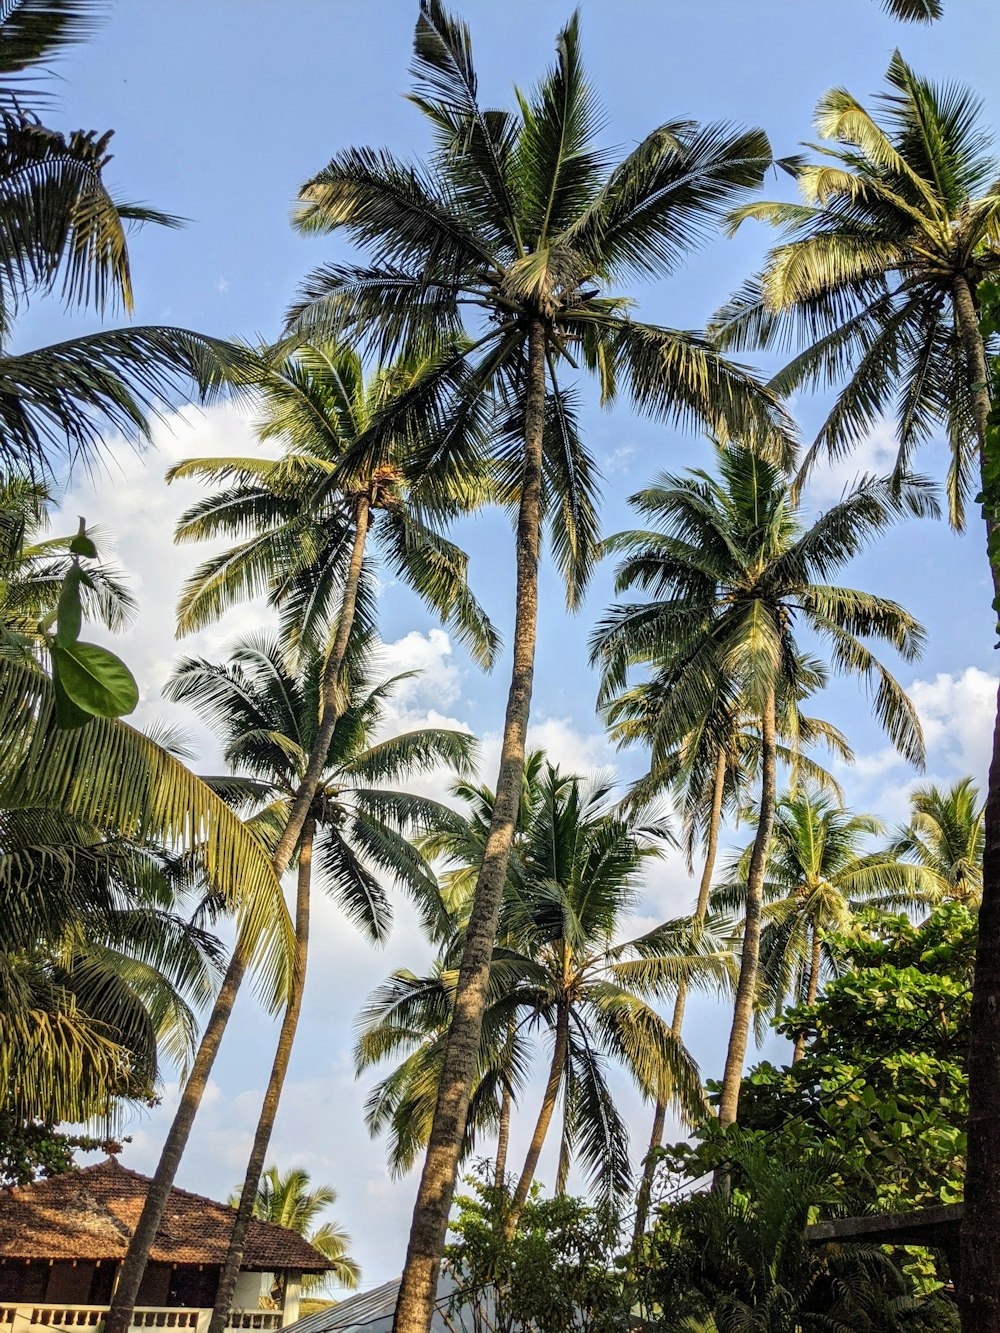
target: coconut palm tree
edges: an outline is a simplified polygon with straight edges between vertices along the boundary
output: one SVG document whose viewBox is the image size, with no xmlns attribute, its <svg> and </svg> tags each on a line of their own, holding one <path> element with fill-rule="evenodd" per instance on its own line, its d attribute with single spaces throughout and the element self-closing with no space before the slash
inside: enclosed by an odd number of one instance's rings
<svg viewBox="0 0 1000 1333">
<path fill-rule="evenodd" d="M 601 665 L 605 698 L 626 688 L 630 668 L 659 661 L 663 643 L 670 643 L 679 683 L 672 700 L 677 734 L 696 724 L 727 696 L 733 709 L 751 712 L 761 733 L 759 819 L 750 862 L 739 979 L 720 1107 L 722 1125 L 733 1124 L 756 993 L 764 878 L 777 792 L 777 736 L 779 699 L 800 697 L 828 670 L 820 660 L 802 656 L 795 629 L 808 626 L 826 647 L 833 670 L 856 676 L 870 693 L 874 715 L 910 762 L 924 761 L 919 720 L 901 687 L 863 641 L 886 642 L 909 661 L 920 652 L 924 633 L 917 621 L 898 605 L 876 595 L 824 582 L 908 507 L 921 514 L 934 508 L 923 483 L 908 481 L 898 496 L 888 482 L 869 479 L 807 528 L 781 471 L 742 445 L 716 448 L 718 477 L 701 472 L 661 477 L 656 485 L 632 497 L 636 508 L 655 523 L 653 530 L 624 532 L 608 540 L 607 548 L 624 556 L 617 572 L 617 589 L 644 588 L 652 594 L 650 601 L 613 606 L 594 631 L 593 656 Z"/>
<path fill-rule="evenodd" d="M 443 763 L 468 772 L 477 746 L 473 736 L 433 727 L 379 740 L 387 702 L 401 677 L 372 684 L 369 643 L 357 637 L 347 683 L 348 703 L 341 705 L 320 782 L 299 838 L 294 984 L 282 1025 L 271 1074 L 251 1152 L 230 1246 L 220 1279 L 213 1318 L 222 1327 L 228 1317 L 249 1221 L 297 1031 L 307 964 L 313 857 L 322 883 L 346 913 L 376 941 L 385 939 L 391 912 L 382 881 L 386 876 L 400 883 L 427 912 L 437 913 L 438 901 L 430 868 L 409 839 L 442 813 L 438 803 L 385 785 L 410 779 Z M 171 699 L 192 704 L 222 737 L 226 762 L 249 782 L 246 793 L 259 808 L 253 822 L 274 841 L 288 825 L 288 811 L 301 788 L 322 722 L 321 703 L 328 653 L 314 653 L 296 674 L 288 671 L 280 638 L 247 639 L 236 646 L 227 665 L 200 659 L 182 659 L 165 690 Z M 240 785 L 230 779 L 227 785 L 232 798 Z"/>
<path fill-rule="evenodd" d="M 941 897 L 953 899 L 977 907 L 982 897 L 982 865 L 985 839 L 984 810 L 978 787 L 968 776 L 944 790 L 932 784 L 915 789 L 911 794 L 911 813 L 907 825 L 898 830 L 892 842 L 892 851 L 903 858 L 914 862 L 932 877 Z"/>
<path fill-rule="evenodd" d="M 324 644 L 332 621 L 343 627 L 327 667 L 334 686 L 338 683 L 353 622 L 351 607 L 366 594 L 361 567 L 374 556 L 389 576 L 402 579 L 434 611 L 485 668 L 490 666 L 498 645 L 497 635 L 466 585 L 467 557 L 435 527 L 483 500 L 467 477 L 430 512 L 408 502 L 407 460 L 415 445 L 403 431 L 389 438 L 371 428 L 395 397 L 416 390 L 438 366 L 434 356 L 415 357 L 377 370 L 366 378 L 358 352 L 344 346 L 295 342 L 265 352 L 256 428 L 259 441 L 280 444 L 280 458 L 216 457 L 186 460 L 168 470 L 168 481 L 191 476 L 223 488 L 192 505 L 180 518 L 175 537 L 182 542 L 235 537 L 237 542 L 205 561 L 186 583 L 178 608 L 178 632 L 184 635 L 205 627 L 236 602 L 264 594 L 280 614 L 281 633 L 292 649 L 307 655 Z M 353 460 L 350 479 L 337 467 L 349 452 Z"/>
<path fill-rule="evenodd" d="M 425 920 L 424 930 L 439 949 L 430 972 L 421 977 L 401 969 L 374 992 L 359 1019 L 360 1033 L 354 1054 L 358 1074 L 402 1052 L 404 1059 L 376 1084 L 366 1102 L 366 1122 L 372 1135 L 389 1133 L 389 1167 L 395 1175 L 409 1171 L 426 1148 L 432 1120 L 469 911 L 492 817 L 494 793 L 484 785 L 462 780 L 453 783 L 450 795 L 463 805 L 459 811 L 446 811 L 417 843 L 426 857 L 443 865 L 437 876 L 441 903 L 440 921 Z M 513 1103 L 524 1084 L 530 1062 L 526 1035 L 518 1020 L 507 956 L 502 952 L 491 961 L 490 997 L 484 1014 L 478 1071 L 471 1095 L 460 1161 L 466 1160 L 483 1132 L 497 1132 L 494 1178 L 497 1189 L 504 1186 Z M 514 842 L 515 850 L 520 846 L 540 796 L 539 780 L 546 760 L 541 750 L 526 755 Z"/>
<path fill-rule="evenodd" d="M 335 345 L 319 344 L 278 349 L 268 355 L 260 384 L 263 396 L 262 438 L 283 441 L 282 458 L 194 459 L 173 469 L 169 476 L 198 476 L 228 485 L 181 516 L 180 539 L 199 539 L 224 533 L 242 540 L 198 569 L 182 595 L 178 624 L 185 631 L 204 625 L 240 597 L 265 591 L 280 609 L 287 644 L 305 661 L 322 646 L 324 665 L 310 753 L 272 849 L 272 864 L 279 875 L 288 867 L 319 789 L 338 718 L 345 705 L 345 670 L 351 634 L 357 626 L 371 627 L 373 595 L 366 569 L 373 545 L 393 572 L 417 591 L 487 666 L 497 646 L 495 632 L 466 585 L 466 556 L 432 524 L 467 508 L 478 495 L 470 480 L 442 492 L 432 505 L 410 505 L 404 471 L 408 437 L 401 429 L 372 447 L 371 425 L 393 396 L 412 388 L 435 367 L 434 357 L 415 358 L 378 372 L 366 382 L 358 355 Z M 199 1103 L 193 1092 L 184 1094 L 162 1151 L 161 1163 L 130 1246 L 109 1316 L 113 1327 L 127 1328 L 127 1312 L 136 1297 L 152 1242 Z M 245 973 L 245 961 L 235 952 L 206 1031 L 194 1073 L 211 1067 Z M 350 482 L 337 465 L 346 453 L 354 459 Z"/>
<path fill-rule="evenodd" d="M 948 488 L 952 523 L 962 526 L 966 499 L 976 492 L 976 457 L 986 493 L 996 489 L 984 470 L 987 422 L 991 408 L 986 346 L 978 324 L 977 286 L 1000 269 L 1000 168 L 976 98 L 960 84 L 936 85 L 916 74 L 897 52 L 889 65 L 886 90 L 874 115 L 842 88 L 827 93 L 817 108 L 817 127 L 824 141 L 819 162 L 799 162 L 794 168 L 805 197 L 802 205 L 761 203 L 739 211 L 734 222 L 753 215 L 781 227 L 785 235 L 758 276 L 717 315 L 716 334 L 725 347 L 762 345 L 803 349 L 773 383 L 783 393 L 811 385 L 843 385 L 806 461 L 823 452 L 846 453 L 882 415 L 895 416 L 899 449 L 897 474 L 906 469 L 914 449 L 944 424 L 951 448 Z M 994 1203 L 1000 1184 L 1000 1095 L 996 1073 L 1000 1049 L 1000 963 L 1000 911 L 981 916 L 981 960 L 974 991 L 969 1169 L 967 1174 L 963 1292 L 968 1330 L 984 1330 L 1000 1323 L 1000 1271 L 989 1261 Z M 1000 898 L 1000 756 L 996 750 L 986 804 L 984 899 Z M 991 560 L 994 597 L 1000 597 L 1000 564 Z M 987 514 L 987 533 L 996 525 Z"/>
<path fill-rule="evenodd" d="M 3 1112 L 19 1121 L 95 1121 L 112 1128 L 124 1104 L 146 1101 L 156 1093 L 161 1050 L 182 1070 L 193 1050 L 197 1025 L 194 1010 L 210 1000 L 222 956 L 221 944 L 182 915 L 186 888 L 182 865 L 159 849 L 105 833 L 56 809 L 35 808 L 0 811 L 3 850 L 0 869 L 5 908 L 0 932 L 0 1085 L 4 1088 Z"/>
<path fill-rule="evenodd" d="M 729 364 L 696 335 L 641 323 L 616 289 L 624 279 L 669 273 L 733 197 L 759 183 L 771 153 L 763 133 L 677 120 L 661 125 L 611 170 L 597 140 L 600 115 L 581 63 L 578 19 L 573 18 L 558 38 L 556 64 L 533 93 L 519 97 L 516 111 L 481 108 L 468 29 L 434 0 L 422 0 L 414 46 L 415 103 L 429 121 L 436 145 L 427 165 L 413 166 L 381 150 L 346 148 L 303 187 L 298 227 L 311 235 L 342 229 L 363 249 L 366 263 L 326 265 L 307 280 L 290 326 L 364 340 L 384 358 L 400 349 L 422 352 L 458 335 L 454 350 L 442 358 L 437 378 L 397 405 L 427 444 L 413 461 L 426 497 L 492 462 L 500 494 L 517 514 L 514 658 L 491 834 L 466 938 L 466 951 L 434 1127 L 418 1195 L 395 1327 L 421 1333 L 429 1324 L 478 1046 L 489 968 L 518 802 L 533 674 L 540 539 L 546 520 L 571 606 L 578 603 L 592 562 L 597 524 L 594 466 L 576 431 L 572 396 L 558 376 L 565 367 L 581 364 L 598 377 L 605 402 L 624 389 L 642 409 L 691 424 L 710 422 L 783 451 L 787 424 L 779 407 L 744 369 Z"/>
<path fill-rule="evenodd" d="M 467 1127 L 503 1129 L 502 1109 L 495 1101 L 496 1069 L 504 1069 L 506 1088 L 521 1089 L 529 1061 L 524 1037 L 541 1026 L 554 1036 L 546 1089 L 525 1164 L 513 1191 L 512 1215 L 523 1205 L 560 1099 L 563 1117 L 557 1189 L 564 1189 L 573 1151 L 578 1151 L 592 1181 L 608 1193 L 627 1189 L 629 1175 L 627 1134 L 604 1078 L 601 1061 L 610 1058 L 630 1071 L 644 1090 L 669 1088 L 671 1096 L 689 1115 L 702 1107 L 700 1086 L 686 1052 L 648 1002 L 671 992 L 680 978 L 725 985 L 728 959 L 711 950 L 711 932 L 693 952 L 681 923 L 672 922 L 638 939 L 613 944 L 635 899 L 639 872 L 667 836 L 665 824 L 646 807 L 612 802 L 606 782 L 588 784 L 543 762 L 538 769 L 508 870 L 508 886 L 493 963 L 478 1077 Z M 357 1062 L 362 1069 L 403 1050 L 405 1058 L 376 1089 L 369 1102 L 371 1127 L 389 1125 L 411 1161 L 415 1147 L 401 1118 L 407 1109 L 422 1103 L 440 1070 L 440 1034 L 447 1021 L 455 984 L 455 947 L 428 978 L 398 972 L 374 993 L 363 1015 Z M 463 874 L 468 853 L 480 856 L 493 793 L 486 793 L 424 841 Z"/>
<path fill-rule="evenodd" d="M 350 1236 L 336 1223 L 328 1220 L 315 1225 L 325 1209 L 334 1205 L 338 1197 L 337 1191 L 330 1185 L 313 1186 L 309 1175 L 303 1168 L 292 1168 L 283 1174 L 274 1164 L 261 1175 L 253 1206 L 252 1217 L 294 1230 L 335 1264 L 330 1273 L 322 1275 L 306 1275 L 303 1279 L 303 1290 L 314 1290 L 331 1281 L 351 1291 L 357 1287 L 361 1274 L 360 1266 L 349 1256 Z M 229 1199 L 230 1207 L 238 1207 L 242 1191 L 237 1189 Z"/>
<path fill-rule="evenodd" d="M 806 785 L 786 794 L 777 803 L 765 876 L 760 976 L 761 992 L 779 1015 L 789 1003 L 814 1005 L 823 976 L 835 973 L 836 956 L 827 945 L 828 936 L 849 933 L 861 908 L 898 910 L 935 900 L 937 885 L 925 867 L 902 861 L 896 848 L 873 849 L 865 843 L 886 830 L 878 817 L 846 811 L 828 795 Z M 746 888 L 745 876 L 752 848 L 748 848 L 731 865 L 711 896 L 716 911 L 742 907 Z M 793 1063 L 801 1059 L 805 1044 L 804 1034 L 795 1041 Z"/>
<path fill-rule="evenodd" d="M 689 872 L 693 873 L 697 847 L 703 848 L 701 876 L 691 925 L 695 936 L 701 930 L 707 914 L 723 816 L 740 817 L 752 784 L 760 774 L 761 738 L 746 710 L 734 709 L 728 697 L 717 698 L 689 730 L 678 737 L 670 729 L 675 720 L 674 691 L 683 687 L 683 674 L 662 663 L 653 679 L 636 684 L 611 701 L 603 713 L 619 746 L 641 743 L 650 748 L 650 771 L 633 786 L 632 799 L 648 800 L 668 790 L 682 809 L 685 851 Z M 802 746 L 822 741 L 847 763 L 854 759 L 844 736 L 832 724 L 801 714 L 798 699 L 781 698 L 776 715 L 776 756 L 795 776 L 804 775 L 842 795 L 831 774 L 802 751 Z M 667 1099 L 658 1097 L 635 1210 L 634 1237 L 637 1245 L 646 1225 L 657 1159 L 666 1121 Z M 675 1036 L 681 1038 L 688 992 L 684 977 L 678 983 L 671 1026 Z M 822 672 L 812 675 L 805 659 L 799 665 L 800 692 L 806 693 L 822 684 Z M 670 645 L 663 645 L 661 657 L 669 657 Z"/>
</svg>

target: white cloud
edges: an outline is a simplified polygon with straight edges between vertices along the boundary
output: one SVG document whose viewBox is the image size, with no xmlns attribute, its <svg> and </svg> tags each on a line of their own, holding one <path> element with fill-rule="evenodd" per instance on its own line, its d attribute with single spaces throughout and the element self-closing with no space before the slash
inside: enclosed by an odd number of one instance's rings
<svg viewBox="0 0 1000 1333">
<path fill-rule="evenodd" d="M 997 678 L 971 665 L 959 674 L 941 672 L 931 681 L 915 681 L 908 692 L 920 715 L 932 767 L 936 769 L 945 765 L 955 777 L 971 773 L 980 783 L 985 783 L 989 767 L 997 702 Z"/>
<path fill-rule="evenodd" d="M 872 810 L 890 823 L 903 819 L 908 811 L 910 794 L 915 787 L 929 782 L 948 786 L 958 778 L 970 774 L 984 790 L 988 772 L 997 702 L 997 678 L 972 665 L 958 672 L 940 672 L 932 680 L 916 680 L 906 689 L 919 715 L 926 744 L 927 772 L 916 775 L 894 748 L 888 745 L 867 754 L 859 754 L 853 766 L 837 765 L 838 775 L 847 789 L 848 800 Z M 861 790 L 855 797 L 851 792 L 855 785 Z"/>
<path fill-rule="evenodd" d="M 804 494 L 807 502 L 823 508 L 838 501 L 865 475 L 886 476 L 894 469 L 898 448 L 896 426 L 889 418 L 882 418 L 870 431 L 847 455 L 841 458 L 821 460 L 812 472 Z"/>
</svg>

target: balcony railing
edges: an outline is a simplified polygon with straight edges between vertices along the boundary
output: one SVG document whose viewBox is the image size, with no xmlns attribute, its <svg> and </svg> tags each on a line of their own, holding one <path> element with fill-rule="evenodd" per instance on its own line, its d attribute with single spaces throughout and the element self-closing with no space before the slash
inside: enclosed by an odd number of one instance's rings
<svg viewBox="0 0 1000 1333">
<path fill-rule="evenodd" d="M 102 1325 L 108 1306 L 75 1305 L 41 1302 L 23 1303 L 0 1303 L 0 1333 L 40 1333 L 44 1330 L 95 1329 Z M 175 1330 L 179 1333 L 207 1333 L 212 1311 L 206 1308 L 180 1307 L 140 1307 L 133 1310 L 131 1328 Z M 283 1316 L 281 1311 L 235 1310 L 229 1315 L 228 1328 L 240 1330 L 257 1330 L 261 1333 L 271 1333 L 282 1328 Z"/>
</svg>

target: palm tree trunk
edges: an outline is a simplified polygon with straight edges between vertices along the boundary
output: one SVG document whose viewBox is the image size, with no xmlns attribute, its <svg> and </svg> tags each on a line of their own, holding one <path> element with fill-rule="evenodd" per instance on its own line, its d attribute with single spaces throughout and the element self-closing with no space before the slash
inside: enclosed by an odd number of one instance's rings
<svg viewBox="0 0 1000 1333">
<path fill-rule="evenodd" d="M 762 715 L 762 770 L 759 820 L 752 851 L 748 877 L 745 916 L 740 965 L 731 1031 L 723 1079 L 719 1111 L 719 1124 L 724 1128 L 736 1122 L 741 1081 L 752 1020 L 758 980 L 763 889 L 775 809 L 776 787 L 776 694 L 771 687 Z"/>
<path fill-rule="evenodd" d="M 173 1120 L 168 1131 L 159 1160 L 121 1268 L 105 1321 L 105 1333 L 129 1333 L 133 1310 L 152 1246 L 161 1225 L 170 1191 L 227 1024 L 246 970 L 247 960 L 244 951 L 236 944 Z"/>
<path fill-rule="evenodd" d="M 565 1004 L 560 1004 L 557 1013 L 553 1054 L 548 1077 L 537 1121 L 529 1146 L 520 1178 L 513 1197 L 511 1209 L 506 1221 L 506 1230 L 509 1236 L 513 1235 L 519 1215 L 527 1198 L 534 1179 L 540 1154 L 554 1113 L 565 1068 L 569 1043 L 569 1014 Z"/>
<path fill-rule="evenodd" d="M 562 1131 L 560 1139 L 560 1148 L 557 1167 L 555 1194 L 560 1197 L 566 1193 L 570 1166 L 570 1151 L 567 1121 L 568 1107 L 564 1106 Z"/>
<path fill-rule="evenodd" d="M 958 1288 L 963 1333 L 991 1333 L 1000 1327 L 1000 1268 L 994 1258 L 996 1219 L 1000 1212 L 1000 699 L 999 695 L 985 809 L 985 843 L 983 863 L 983 890 L 970 1022 L 968 1153 L 965 1186 L 965 1207 L 961 1235 L 961 1275 Z M 956 278 L 953 291 L 956 322 L 967 360 L 985 491 L 987 472 L 986 446 L 988 421 L 991 407 L 986 359 L 974 296 L 966 278 Z M 1000 573 L 990 559 L 995 598 L 1000 598 Z M 986 515 L 988 541 L 993 537 L 994 519 Z"/>
<path fill-rule="evenodd" d="M 502 1189 L 505 1183 L 513 1100 L 512 1084 L 506 1074 L 513 1056 L 517 1028 L 516 1015 L 509 1019 L 504 1053 L 505 1067 L 502 1085 L 500 1117 L 499 1121 L 494 1183 L 497 1189 Z"/>
<path fill-rule="evenodd" d="M 342 712 L 341 675 L 355 619 L 358 593 L 371 514 L 368 495 L 363 491 L 355 497 L 355 533 L 347 575 L 345 581 L 337 632 L 324 669 L 320 706 L 321 718 L 315 741 L 311 749 L 305 774 L 294 799 L 285 828 L 276 846 L 273 860 L 282 873 L 288 865 L 324 773 L 338 716 Z"/>
<path fill-rule="evenodd" d="M 540 318 L 534 318 L 529 329 L 525 415 L 524 456 L 516 540 L 517 579 L 512 673 L 507 703 L 499 772 L 490 827 L 478 878 L 460 966 L 460 972 L 431 1131 L 415 1205 L 394 1322 L 394 1333 L 428 1333 L 433 1312 L 440 1261 L 463 1141 L 471 1086 L 476 1072 L 491 960 L 507 867 L 519 807 L 533 679 L 538 607 L 538 570 L 541 518 L 541 481 L 545 394 L 546 329 Z"/>
<path fill-rule="evenodd" d="M 501 1190 L 505 1181 L 507 1155 L 508 1151 L 512 1108 L 512 1094 L 510 1085 L 505 1079 L 503 1084 L 498 1132 L 494 1182 L 496 1188 Z"/>
<path fill-rule="evenodd" d="M 807 988 L 806 1003 L 810 1006 L 815 1004 L 818 992 L 819 976 L 821 965 L 821 941 L 818 928 L 814 923 L 812 930 L 810 969 Z M 801 1059 L 805 1050 L 805 1035 L 800 1033 L 795 1040 L 793 1051 L 793 1066 Z"/>
<path fill-rule="evenodd" d="M 703 869 L 694 917 L 696 923 L 702 923 L 706 915 L 717 853 L 727 768 L 726 751 L 720 746 L 717 758 Z M 643 1172 L 637 1196 L 633 1236 L 633 1246 L 638 1246 L 646 1227 L 656 1164 L 656 1151 L 661 1146 L 666 1114 L 666 1102 L 658 1099 L 655 1108 L 649 1146 L 643 1165 Z M 687 980 L 681 979 L 678 985 L 671 1027 L 674 1037 L 681 1039 L 688 990 Z"/>
<path fill-rule="evenodd" d="M 715 860 L 719 847 L 719 831 L 723 817 L 723 798 L 725 794 L 725 751 L 720 744 L 715 766 L 715 781 L 712 786 L 712 808 L 708 818 L 708 837 L 705 843 L 705 863 L 701 872 L 701 881 L 697 889 L 697 903 L 695 907 L 695 922 L 700 925 L 708 911 L 708 895 L 712 889 L 712 877 L 715 872 Z M 657 1101 L 653 1116 L 653 1129 L 649 1137 L 649 1147 L 643 1161 L 643 1173 L 636 1196 L 636 1219 L 632 1234 L 632 1245 L 639 1245 L 649 1213 L 649 1203 L 653 1190 L 653 1177 L 656 1173 L 656 1150 L 663 1141 L 663 1127 L 667 1121 L 667 1101 Z M 680 1042 L 680 1034 L 684 1027 L 684 1011 L 688 1003 L 688 982 L 681 977 L 673 1007 L 672 1033 Z"/>
<path fill-rule="evenodd" d="M 292 989 L 282 1022 L 270 1076 L 257 1125 L 227 1252 L 221 1273 L 208 1333 L 223 1333 L 228 1323 L 239 1271 L 243 1261 L 246 1237 L 292 1052 L 302 1005 L 308 954 L 310 914 L 311 866 L 315 821 L 308 815 L 301 833 L 298 863 L 295 926 L 295 949 Z"/>
<path fill-rule="evenodd" d="M 160 1159 L 120 1271 L 105 1324 L 105 1333 L 128 1333 L 133 1310 L 155 1236 L 159 1231 L 169 1196 L 201 1100 L 249 961 L 237 940 L 223 983 L 202 1037 L 192 1070 L 162 1149 Z M 367 495 L 357 497 L 355 534 L 335 640 L 324 670 L 322 704 L 324 712 L 308 761 L 306 772 L 292 805 L 287 823 L 271 858 L 276 875 L 280 877 L 286 871 L 323 773 L 337 717 L 340 678 L 354 619 L 370 516 Z"/>
<path fill-rule="evenodd" d="M 666 1103 L 662 1100 L 657 1100 L 655 1107 L 652 1128 L 647 1153 L 644 1159 L 642 1177 L 637 1195 L 633 1235 L 633 1247 L 638 1247 L 644 1235 L 648 1216 L 656 1164 L 656 1151 L 661 1147 L 666 1117 Z"/>
</svg>

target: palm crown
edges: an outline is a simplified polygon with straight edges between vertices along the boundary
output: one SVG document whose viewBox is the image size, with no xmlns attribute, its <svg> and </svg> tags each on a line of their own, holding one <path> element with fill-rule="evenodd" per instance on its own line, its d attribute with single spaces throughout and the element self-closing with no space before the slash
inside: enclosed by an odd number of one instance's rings
<svg viewBox="0 0 1000 1333">
<path fill-rule="evenodd" d="M 824 974 L 836 968 L 836 957 L 827 943 L 827 937 L 849 932 L 861 908 L 898 909 L 929 901 L 934 895 L 932 876 L 918 865 L 903 861 L 895 848 L 873 849 L 870 838 L 885 831 L 877 817 L 845 811 L 827 795 L 807 786 L 788 793 L 777 803 L 765 881 L 764 927 L 761 942 L 761 1000 L 772 1004 L 776 1014 L 784 1010 L 791 992 L 797 1002 L 814 1003 Z M 750 850 L 746 851 L 729 870 L 727 880 L 712 893 L 713 906 L 720 912 L 741 905 Z"/>
<path fill-rule="evenodd" d="M 601 117 L 581 64 L 578 20 L 574 17 L 558 38 L 556 65 L 533 96 L 520 95 L 516 112 L 480 108 L 468 30 L 433 0 L 424 0 L 416 32 L 413 101 L 430 121 L 437 145 L 427 170 L 398 160 L 385 150 L 345 149 L 303 188 L 298 226 L 309 233 L 345 228 L 370 256 L 370 265 L 328 265 L 313 273 L 292 316 L 296 327 L 324 327 L 361 338 L 386 353 L 439 346 L 442 336 L 456 340 L 435 373 L 395 407 L 418 426 L 425 443 L 410 462 L 424 496 L 476 473 L 488 454 L 503 488 L 515 485 L 520 469 L 529 332 L 538 321 L 544 326 L 545 410 L 544 489 L 555 549 L 573 601 L 582 590 L 596 535 L 594 465 L 575 427 L 572 398 L 556 380 L 559 366 L 583 364 L 598 375 L 605 402 L 624 384 L 641 407 L 699 424 L 707 419 L 775 445 L 786 424 L 778 404 L 743 370 L 727 363 L 701 337 L 632 320 L 627 299 L 606 293 L 617 280 L 671 272 L 735 195 L 759 183 L 771 153 L 763 133 L 677 120 L 660 126 L 614 168 L 595 140 Z M 496 428 L 487 433 L 485 412 Z"/>
<path fill-rule="evenodd" d="M 806 346 L 771 383 L 783 395 L 804 387 L 836 385 L 846 380 L 804 463 L 808 467 L 820 451 L 841 453 L 856 445 L 883 415 L 894 415 L 898 445 L 897 475 L 906 470 L 915 446 L 927 441 L 938 423 L 946 424 L 953 452 L 948 484 L 952 520 L 960 526 L 975 473 L 969 471 L 979 445 L 973 402 L 974 382 L 983 378 L 967 354 L 968 338 L 978 339 L 973 295 L 981 278 L 1000 271 L 1000 168 L 980 119 L 980 103 L 961 85 L 935 85 L 916 75 L 897 52 L 886 73 L 889 86 L 873 115 L 843 88 L 829 91 L 817 106 L 816 125 L 824 141 L 818 162 L 795 160 L 792 166 L 803 196 L 803 203 L 750 203 L 733 214 L 733 225 L 752 217 L 782 228 L 786 238 L 770 252 L 764 269 L 716 315 L 714 330 L 724 347 L 788 347 L 800 341 Z"/>
<path fill-rule="evenodd" d="M 430 799 L 388 786 L 444 763 L 462 772 L 470 768 L 476 749 L 476 739 L 465 733 L 430 727 L 379 740 L 386 703 L 403 676 L 372 683 L 367 645 L 355 652 L 348 706 L 338 719 L 324 767 L 324 777 L 309 810 L 319 832 L 318 866 L 327 888 L 345 911 L 375 939 L 384 938 L 391 916 L 382 876 L 398 880 L 434 922 L 440 910 L 434 877 L 422 855 L 412 846 L 411 835 L 440 817 L 441 806 Z M 260 807 L 253 821 L 265 838 L 273 838 L 286 824 L 288 807 L 298 789 L 319 722 L 318 705 L 324 658 L 316 653 L 297 674 L 288 670 L 279 639 L 263 637 L 238 642 L 227 665 L 200 659 L 181 659 L 166 689 L 168 697 L 193 704 L 224 738 L 226 762 L 249 781 L 219 780 L 219 789 L 235 797 L 241 794 Z"/>
<path fill-rule="evenodd" d="M 188 509 L 180 519 L 176 536 L 185 541 L 236 535 L 238 543 L 206 561 L 187 583 L 179 604 L 178 625 L 182 633 L 195 631 L 241 599 L 265 593 L 280 610 L 283 636 L 291 646 L 308 654 L 319 646 L 338 615 L 360 496 L 374 514 L 371 534 L 382 562 L 394 576 L 405 580 L 457 633 L 484 665 L 489 665 L 498 644 L 495 632 L 467 586 L 465 554 L 443 536 L 431 517 L 408 501 L 406 475 L 411 443 L 403 430 L 372 443 L 372 424 L 397 394 L 414 391 L 438 364 L 432 357 L 416 358 L 380 369 L 366 379 L 358 353 L 337 345 L 301 344 L 269 353 L 261 386 L 259 439 L 280 441 L 282 452 L 277 460 L 256 457 L 191 459 L 172 467 L 167 478 L 196 477 L 225 486 Z M 433 518 L 448 520 L 479 497 L 465 484 L 437 504 Z M 359 612 L 371 622 L 371 589 L 362 590 Z M 347 454 L 354 460 L 349 481 L 340 467 Z"/>
<path fill-rule="evenodd" d="M 649 602 L 614 606 L 594 631 L 593 650 L 603 669 L 603 692 L 608 695 L 623 687 L 633 666 L 658 661 L 664 645 L 669 644 L 678 684 L 672 696 L 696 726 L 723 697 L 759 718 L 767 696 L 824 683 L 825 666 L 799 649 L 795 628 L 808 627 L 826 646 L 835 670 L 859 676 L 871 691 L 875 715 L 906 757 L 922 763 L 923 748 L 918 717 L 899 684 L 864 644 L 865 637 L 887 642 L 908 661 L 920 653 L 923 629 L 902 607 L 879 596 L 822 581 L 886 528 L 901 508 L 886 483 L 869 479 L 806 529 L 780 470 L 742 445 L 717 448 L 718 479 L 698 470 L 683 476 L 663 476 L 657 485 L 633 496 L 634 505 L 658 524 L 654 530 L 624 532 L 608 540 L 607 549 L 624 555 L 617 574 L 617 588 L 641 587 L 654 594 Z M 918 514 L 934 508 L 923 485 L 911 480 L 902 499 Z M 673 729 L 683 736 L 682 716 Z"/>
</svg>

